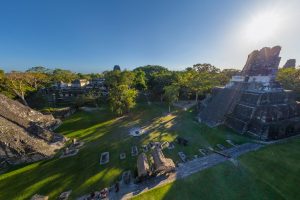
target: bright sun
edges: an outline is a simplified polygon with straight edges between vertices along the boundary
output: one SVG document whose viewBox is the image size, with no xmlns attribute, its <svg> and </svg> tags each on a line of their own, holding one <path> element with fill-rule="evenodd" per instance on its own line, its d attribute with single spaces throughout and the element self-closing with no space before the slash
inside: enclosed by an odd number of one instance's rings
<svg viewBox="0 0 300 200">
<path fill-rule="evenodd" d="M 253 17 L 248 23 L 246 23 L 245 31 L 244 35 L 246 40 L 250 42 L 259 42 L 268 40 L 275 36 L 280 29 L 281 24 L 281 18 L 277 12 L 263 12 L 265 13 L 258 14 Z"/>
</svg>

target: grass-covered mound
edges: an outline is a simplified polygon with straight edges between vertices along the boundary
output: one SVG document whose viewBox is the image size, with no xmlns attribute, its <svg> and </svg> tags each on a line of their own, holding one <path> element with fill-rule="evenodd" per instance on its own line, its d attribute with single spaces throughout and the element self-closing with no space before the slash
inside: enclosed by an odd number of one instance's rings
<svg viewBox="0 0 300 200">
<path fill-rule="evenodd" d="M 153 200 L 168 199 L 177 200 L 187 199 L 191 200 L 206 199 L 226 199 L 230 200 L 237 199 L 292 199 L 299 199 L 300 195 L 299 185 L 300 181 L 300 137 L 290 139 L 285 143 L 268 146 L 256 152 L 249 153 L 239 158 L 239 165 L 235 166 L 229 161 L 198 173 L 189 177 L 150 191 L 137 196 L 133 199 Z"/>
<path fill-rule="evenodd" d="M 57 131 L 70 138 L 74 137 L 85 142 L 85 145 L 76 156 L 60 159 L 58 154 L 54 159 L 26 165 L 13 167 L 6 173 L 0 175 L 0 199 L 27 199 L 36 193 L 44 195 L 49 195 L 51 199 L 55 199 L 61 192 L 72 189 L 71 197 L 74 198 L 111 185 L 118 179 L 123 171 L 129 169 L 134 170 L 136 165 L 136 157 L 131 157 L 130 152 L 133 145 L 140 147 L 150 141 L 172 141 L 179 135 L 184 137 L 189 140 L 189 145 L 186 147 L 176 145 L 175 149 L 165 151 L 166 155 L 173 158 L 176 163 L 179 159 L 177 153 L 179 150 L 184 152 L 191 157 L 195 154 L 199 155 L 198 148 L 209 146 L 214 146 L 219 143 L 225 146 L 230 146 L 224 141 L 229 138 L 236 143 L 244 143 L 247 139 L 238 135 L 234 134 L 229 130 L 225 128 L 209 128 L 196 122 L 195 118 L 196 114 L 194 110 L 182 111 L 176 111 L 171 115 L 166 115 L 167 107 L 160 104 L 152 103 L 151 105 L 145 104 L 140 104 L 127 116 L 119 118 L 114 117 L 107 109 L 91 112 L 77 112 L 69 118 L 65 120 L 63 124 Z M 143 127 L 148 127 L 150 132 L 140 137 L 133 137 L 129 136 L 129 129 L 136 126 Z M 100 165 L 99 160 L 100 152 L 110 151 L 110 162 L 106 165 Z M 127 156 L 125 160 L 119 160 L 119 154 L 124 151 Z M 221 176 L 218 177 L 222 184 L 224 178 L 229 178 Z"/>
</svg>

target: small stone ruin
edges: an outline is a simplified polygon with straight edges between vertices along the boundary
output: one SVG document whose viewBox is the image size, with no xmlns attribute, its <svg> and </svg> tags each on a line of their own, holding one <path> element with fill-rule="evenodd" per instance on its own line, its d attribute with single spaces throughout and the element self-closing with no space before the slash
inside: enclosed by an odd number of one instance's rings
<svg viewBox="0 0 300 200">
<path fill-rule="evenodd" d="M 131 171 L 125 171 L 124 173 L 123 171 L 122 178 L 122 182 L 127 185 L 130 184 L 131 180 Z"/>
<path fill-rule="evenodd" d="M 103 152 L 102 154 L 101 152 L 100 161 L 100 165 L 103 165 L 109 163 L 109 152 Z"/>
<path fill-rule="evenodd" d="M 187 157 L 186 156 L 183 152 L 178 152 L 178 155 L 182 161 L 182 162 L 186 162 Z"/>
<path fill-rule="evenodd" d="M 170 150 L 174 149 L 175 147 L 174 143 L 172 142 L 170 142 L 167 148 Z"/>
<path fill-rule="evenodd" d="M 133 156 L 133 157 L 138 155 L 138 150 L 137 146 L 132 146 L 131 149 L 131 156 Z"/>
<path fill-rule="evenodd" d="M 283 68 L 295 68 L 296 66 L 296 59 L 288 59 L 284 65 L 283 64 Z"/>
<path fill-rule="evenodd" d="M 59 157 L 62 158 L 74 156 L 79 152 L 79 149 L 72 148 L 66 147 L 63 152 L 61 156 Z"/>
<path fill-rule="evenodd" d="M 224 146 L 221 144 L 217 144 L 217 147 L 221 150 L 225 150 L 226 149 L 225 146 Z"/>
<path fill-rule="evenodd" d="M 71 190 L 61 193 L 58 199 L 59 200 L 67 200 L 69 197 L 72 191 L 73 190 Z"/>
<path fill-rule="evenodd" d="M 232 142 L 234 141 L 228 140 L 226 140 L 227 143 L 233 146 L 237 146 Z"/>
<path fill-rule="evenodd" d="M 155 173 L 160 174 L 165 174 L 171 172 L 175 170 L 175 165 L 172 159 L 168 158 L 165 157 L 163 153 L 161 148 L 159 147 L 155 147 L 155 148 L 151 153 L 153 160 Z"/>
<path fill-rule="evenodd" d="M 122 160 L 126 159 L 126 153 L 122 152 L 124 153 L 120 153 L 120 160 Z"/>
<path fill-rule="evenodd" d="M 209 154 L 208 150 L 201 148 L 200 147 L 199 152 L 204 156 L 205 156 Z"/>
<path fill-rule="evenodd" d="M 80 142 L 76 140 L 78 139 L 74 138 L 73 137 L 71 146 L 74 148 L 79 148 L 83 146 L 84 144 L 84 142 L 80 141 Z"/>
<path fill-rule="evenodd" d="M 145 153 L 141 153 L 138 157 L 137 162 L 137 168 L 138 176 L 139 180 L 142 180 L 146 178 L 150 175 L 151 171 L 149 166 L 149 162 Z"/>
<path fill-rule="evenodd" d="M 50 198 L 48 196 L 38 195 L 40 194 L 36 194 L 32 196 L 31 200 L 47 200 Z"/>
</svg>

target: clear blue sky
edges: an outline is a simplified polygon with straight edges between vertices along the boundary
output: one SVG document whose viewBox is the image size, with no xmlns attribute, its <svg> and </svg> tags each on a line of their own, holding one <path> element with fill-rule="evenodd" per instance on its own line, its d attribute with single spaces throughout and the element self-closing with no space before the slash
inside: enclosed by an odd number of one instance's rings
<svg viewBox="0 0 300 200">
<path fill-rule="evenodd" d="M 52 68 L 64 68 L 79 72 L 100 72 L 111 68 L 118 63 L 122 68 L 132 69 L 138 66 L 150 64 L 159 64 L 175 70 L 182 69 L 196 63 L 208 62 L 222 68 L 234 67 L 242 68 L 246 60 L 247 54 L 254 49 L 260 48 L 266 45 L 271 46 L 278 45 L 282 46 L 283 63 L 287 58 L 300 58 L 299 21 L 299 3 L 295 1 L 260 1 L 256 0 L 238 1 L 223 0 L 217 1 L 183 0 L 99 0 L 95 1 L 55 0 L 36 0 L 16 1 L 0 1 L 0 67 L 6 71 L 15 70 L 24 70 L 30 67 L 40 65 Z M 275 21 L 270 22 L 264 18 L 264 13 L 270 12 L 276 13 Z M 263 29 L 268 35 L 264 35 L 252 29 Z M 266 26 L 272 26 L 265 31 L 265 26 L 257 22 L 266 22 Z"/>
</svg>

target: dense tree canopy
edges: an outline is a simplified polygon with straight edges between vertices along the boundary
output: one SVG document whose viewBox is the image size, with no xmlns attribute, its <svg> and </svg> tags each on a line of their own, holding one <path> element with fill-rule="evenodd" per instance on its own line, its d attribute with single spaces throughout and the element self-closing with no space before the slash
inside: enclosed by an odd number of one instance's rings
<svg viewBox="0 0 300 200">
<path fill-rule="evenodd" d="M 135 106 L 136 103 L 137 91 L 134 87 L 135 73 L 128 71 L 113 70 L 106 73 L 105 74 L 105 82 L 108 87 L 109 91 L 109 95 L 108 99 L 111 110 L 118 115 L 122 115 L 122 114 L 126 113 Z"/>
<path fill-rule="evenodd" d="M 279 81 L 283 86 L 286 89 L 292 90 L 298 93 L 299 96 L 300 92 L 300 70 L 298 67 L 297 69 L 293 68 L 283 68 L 279 70 L 277 76 L 277 81 Z"/>
<path fill-rule="evenodd" d="M 170 71 L 166 68 L 158 65 L 150 65 L 139 67 L 131 71 L 125 70 L 121 71 L 118 66 L 113 70 L 100 73 L 91 74 L 75 73 L 69 70 L 59 69 L 52 70 L 42 66 L 33 67 L 24 72 L 18 72 L 14 71 L 6 73 L 0 69 L 0 92 L 14 98 L 18 97 L 26 106 L 26 99 L 27 95 L 36 93 L 41 88 L 50 86 L 54 83 L 62 81 L 68 83 L 78 78 L 84 79 L 105 78 L 105 84 L 109 90 L 108 97 L 103 96 L 103 102 L 108 102 L 112 111 L 119 115 L 129 112 L 134 106 L 138 95 L 146 95 L 148 101 L 151 100 L 155 101 L 158 100 L 167 102 L 170 105 L 178 99 L 188 100 L 193 99 L 196 101 L 201 97 L 210 92 L 212 88 L 218 85 L 224 85 L 228 83 L 231 77 L 240 73 L 240 71 L 235 69 L 226 69 L 222 70 L 208 63 L 196 64 L 181 71 Z M 300 95 L 300 69 L 296 68 L 283 68 L 278 71 L 277 80 L 282 84 L 285 89 L 295 90 Z M 85 96 L 76 100 L 78 105 L 81 105 L 82 101 L 87 99 Z"/>
<path fill-rule="evenodd" d="M 168 104 L 169 109 L 169 113 L 171 110 L 171 106 L 174 102 L 178 100 L 179 94 L 179 86 L 177 84 L 173 84 L 171 85 L 166 86 L 162 89 L 164 89 L 164 97 Z"/>
<path fill-rule="evenodd" d="M 63 81 L 61 82 L 69 83 L 78 78 L 78 75 L 73 72 L 69 70 L 60 69 L 57 69 L 53 70 L 52 74 L 51 78 L 52 76 L 52 81 L 54 82 L 58 82 Z"/>
</svg>

